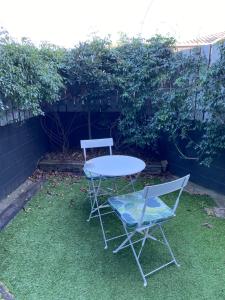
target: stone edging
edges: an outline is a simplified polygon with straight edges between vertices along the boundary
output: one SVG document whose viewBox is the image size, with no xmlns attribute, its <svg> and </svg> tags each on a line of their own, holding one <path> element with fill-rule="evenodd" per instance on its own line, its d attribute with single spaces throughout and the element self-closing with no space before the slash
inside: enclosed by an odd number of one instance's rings
<svg viewBox="0 0 225 300">
<path fill-rule="evenodd" d="M 22 192 L 14 199 L 12 203 L 11 203 L 1 212 L 0 213 L 0 230 L 1 230 L 9 223 L 11 219 L 13 219 L 16 215 L 26 204 L 40 189 L 43 184 L 45 180 L 42 179 L 36 182 L 35 182 L 28 187 L 27 190 L 26 190 Z"/>
<path fill-rule="evenodd" d="M 41 170 L 49 172 L 50 171 L 68 172 L 72 172 L 78 175 L 83 175 L 83 162 L 76 161 L 70 160 L 61 161 L 59 160 L 41 160 L 38 166 Z M 147 173 L 153 175 L 158 175 L 162 173 L 162 166 L 160 162 L 153 162 L 155 163 L 147 164 L 145 169 L 142 173 Z"/>
</svg>

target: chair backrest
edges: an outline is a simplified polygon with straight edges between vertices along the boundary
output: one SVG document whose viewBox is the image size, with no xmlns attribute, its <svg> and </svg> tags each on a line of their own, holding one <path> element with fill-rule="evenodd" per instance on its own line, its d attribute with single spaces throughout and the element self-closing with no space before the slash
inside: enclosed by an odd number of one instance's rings
<svg viewBox="0 0 225 300">
<path fill-rule="evenodd" d="M 86 149 L 92 148 L 96 148 L 109 147 L 109 151 L 111 156 L 112 154 L 113 139 L 111 138 L 105 138 L 103 139 L 97 139 L 81 140 L 80 143 L 82 150 L 83 148 L 84 158 L 86 162 Z"/>
<path fill-rule="evenodd" d="M 144 189 L 144 195 L 145 201 L 142 212 L 140 223 L 141 224 L 143 220 L 145 212 L 148 199 L 152 197 L 156 197 L 168 194 L 176 191 L 180 191 L 179 192 L 174 205 L 172 209 L 173 209 L 173 213 L 175 213 L 179 203 L 180 197 L 182 193 L 184 188 L 187 184 L 190 176 L 190 174 L 189 174 L 185 176 L 176 180 L 160 184 L 150 186 L 146 186 Z"/>
</svg>

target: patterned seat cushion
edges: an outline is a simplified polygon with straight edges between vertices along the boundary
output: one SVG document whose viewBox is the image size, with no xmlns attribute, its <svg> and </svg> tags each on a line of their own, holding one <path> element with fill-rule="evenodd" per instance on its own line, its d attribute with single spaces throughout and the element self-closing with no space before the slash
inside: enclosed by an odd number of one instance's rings
<svg viewBox="0 0 225 300">
<path fill-rule="evenodd" d="M 136 227 L 141 217 L 143 206 L 145 200 L 143 196 L 143 191 L 144 190 L 124 195 L 111 197 L 108 200 L 109 203 L 114 210 L 120 218 L 124 224 L 128 227 Z M 170 208 L 158 197 L 152 197 L 147 200 L 147 204 L 143 221 L 142 225 L 147 225 L 156 223 L 175 216 L 171 208 Z"/>
</svg>

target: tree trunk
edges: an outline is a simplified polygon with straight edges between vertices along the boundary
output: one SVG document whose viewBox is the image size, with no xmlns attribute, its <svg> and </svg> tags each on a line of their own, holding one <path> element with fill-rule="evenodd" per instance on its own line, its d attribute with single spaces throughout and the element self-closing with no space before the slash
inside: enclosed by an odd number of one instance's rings
<svg viewBox="0 0 225 300">
<path fill-rule="evenodd" d="M 92 139 L 91 124 L 91 113 L 92 112 L 88 111 L 88 135 L 89 139 Z"/>
</svg>

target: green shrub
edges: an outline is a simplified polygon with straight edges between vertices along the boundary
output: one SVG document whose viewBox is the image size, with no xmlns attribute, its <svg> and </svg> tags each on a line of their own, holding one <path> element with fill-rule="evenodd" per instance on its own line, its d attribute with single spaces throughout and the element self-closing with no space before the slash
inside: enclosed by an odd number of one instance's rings
<svg viewBox="0 0 225 300">
<path fill-rule="evenodd" d="M 44 44 L 39 48 L 35 47 L 29 40 L 23 39 L 21 43 L 19 43 L 13 40 L 3 31 L 0 41 L 0 81 L 1 109 L 4 109 L 8 101 L 12 101 L 15 106 L 23 110 L 29 110 L 35 115 L 43 113 L 42 108 L 42 103 L 46 101 L 51 103 L 60 99 L 60 91 L 63 87 L 63 80 L 59 72 L 60 64 L 64 55 L 64 51 L 54 46 L 48 44 Z"/>
<path fill-rule="evenodd" d="M 206 165 L 210 164 L 215 157 L 225 149 L 225 44 L 220 44 L 220 57 L 210 68 L 207 59 L 196 51 L 189 55 L 174 51 L 174 39 L 157 36 L 148 40 L 137 38 L 130 39 L 125 36 L 115 45 L 108 38 L 102 39 L 95 37 L 89 41 L 83 42 L 68 51 L 49 44 L 44 44 L 40 47 L 36 47 L 28 40 L 24 40 L 20 43 L 16 42 L 3 32 L 0 41 L 0 110 L 3 110 L 9 99 L 21 109 L 29 110 L 35 115 L 43 113 L 42 105 L 46 103 L 52 103 L 62 98 L 68 101 L 77 101 L 88 112 L 89 120 L 89 134 L 91 138 L 91 120 L 90 115 L 92 111 L 105 111 L 115 100 L 119 105 L 120 115 L 118 121 L 118 128 L 123 138 L 124 143 L 157 149 L 158 141 L 164 137 L 174 143 L 180 155 L 186 159 L 194 159 Z"/>
</svg>

